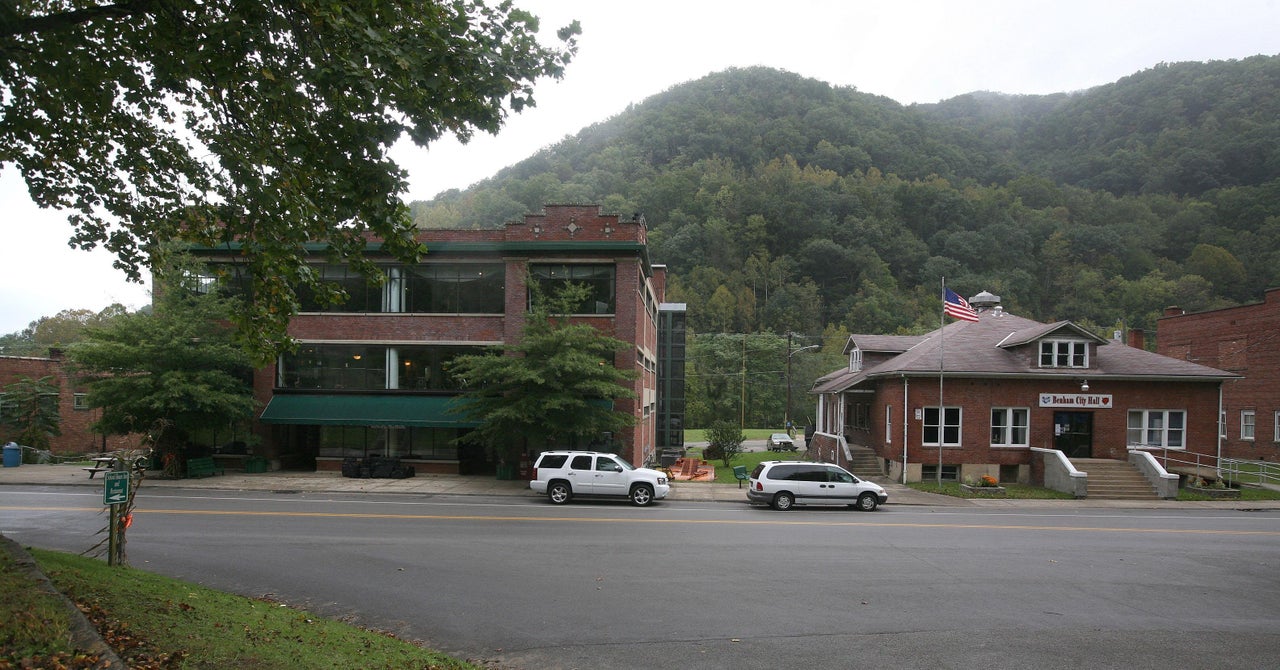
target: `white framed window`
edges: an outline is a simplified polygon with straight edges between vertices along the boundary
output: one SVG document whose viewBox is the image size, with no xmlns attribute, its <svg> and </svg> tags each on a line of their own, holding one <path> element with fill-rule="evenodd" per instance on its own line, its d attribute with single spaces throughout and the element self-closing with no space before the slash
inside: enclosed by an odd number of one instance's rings
<svg viewBox="0 0 1280 670">
<path fill-rule="evenodd" d="M 73 396 L 73 410 L 88 410 L 89 406 L 87 402 L 87 393 L 75 393 Z"/>
<path fill-rule="evenodd" d="M 1029 408 L 992 408 L 991 415 L 991 447 L 1029 447 L 1028 439 L 1029 427 Z"/>
<path fill-rule="evenodd" d="M 925 407 L 923 414 L 922 446 L 960 446 L 962 411 L 961 407 L 944 407 L 941 413 L 941 422 L 939 407 Z"/>
<path fill-rule="evenodd" d="M 861 370 L 862 366 L 862 354 L 861 350 L 855 347 L 849 354 L 849 372 L 857 372 Z"/>
<path fill-rule="evenodd" d="M 1276 411 L 1273 418 L 1274 420 L 1274 426 L 1273 441 L 1280 442 L 1280 411 Z"/>
<path fill-rule="evenodd" d="M 1220 411 L 1218 426 L 1219 428 L 1219 437 L 1225 439 L 1227 436 L 1227 428 L 1226 430 L 1227 417 L 1226 410 L 1224 409 Z"/>
<path fill-rule="evenodd" d="M 1253 441 L 1255 438 L 1255 423 L 1256 419 L 1254 410 L 1251 409 L 1247 410 L 1242 410 L 1240 414 L 1240 439 L 1246 441 Z"/>
<path fill-rule="evenodd" d="M 1185 410 L 1130 410 L 1128 415 L 1127 440 L 1129 446 L 1138 447 L 1162 447 L 1176 449 L 1185 448 Z"/>
<path fill-rule="evenodd" d="M 1041 340 L 1040 345 L 1040 367 L 1088 368 L 1089 363 L 1088 342 L 1073 340 Z"/>
<path fill-rule="evenodd" d="M 885 410 L 884 433 L 885 444 L 892 443 L 892 425 L 893 407 L 890 405 L 886 405 Z M 1277 424 L 1278 430 L 1277 435 L 1280 436 L 1280 412 L 1277 412 Z M 1280 441 L 1280 437 L 1276 438 Z"/>
</svg>

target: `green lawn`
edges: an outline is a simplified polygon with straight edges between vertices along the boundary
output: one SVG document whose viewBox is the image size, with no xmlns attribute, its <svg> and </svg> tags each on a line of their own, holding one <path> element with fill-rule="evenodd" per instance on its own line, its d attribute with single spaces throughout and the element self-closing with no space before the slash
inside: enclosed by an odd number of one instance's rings
<svg viewBox="0 0 1280 670">
<path fill-rule="evenodd" d="M 260 670 L 306 668 L 353 668 L 480 669 L 476 667 L 388 635 L 324 618 L 274 602 L 236 596 L 127 567 L 112 567 L 100 560 L 69 554 L 33 549 L 29 551 L 58 589 L 90 611 L 90 618 L 100 630 L 109 629 L 104 636 L 130 667 L 161 668 L 234 668 Z M 0 667 L 90 667 L 73 661 L 76 651 L 67 648 L 67 624 L 56 608 L 34 593 L 31 583 L 4 563 L 0 583 L 0 620 L 7 622 L 0 629 Z"/>
<path fill-rule="evenodd" d="M 781 429 L 761 428 L 747 428 L 742 430 L 744 436 L 744 440 L 765 440 L 772 434 L 776 432 L 786 432 Z M 704 442 L 708 441 L 705 435 L 707 429 L 686 429 L 684 432 L 685 445 Z M 798 436 L 802 438 L 802 434 L 798 432 Z"/>
<path fill-rule="evenodd" d="M 764 451 L 760 452 L 748 452 L 740 453 L 732 459 L 729 467 L 725 467 L 722 461 L 718 459 L 708 462 L 715 466 L 715 483 L 723 483 L 734 484 L 738 481 L 734 476 L 732 468 L 739 465 L 745 466 L 750 473 L 760 462 L 771 460 L 800 460 L 802 452 L 775 452 Z M 689 458 L 702 458 L 702 450 L 698 448 L 691 448 L 686 451 Z M 706 483 L 704 482 L 682 482 L 678 485 Z"/>
</svg>

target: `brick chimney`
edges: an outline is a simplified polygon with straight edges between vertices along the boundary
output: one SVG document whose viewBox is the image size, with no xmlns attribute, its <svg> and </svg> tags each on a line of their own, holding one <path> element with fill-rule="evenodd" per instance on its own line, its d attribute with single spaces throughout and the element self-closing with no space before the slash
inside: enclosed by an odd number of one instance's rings
<svg viewBox="0 0 1280 670">
<path fill-rule="evenodd" d="M 1169 306 L 1164 309 L 1163 316 L 1180 316 L 1186 313 L 1184 309 L 1180 307 L 1176 306 Z"/>
<path fill-rule="evenodd" d="M 1143 329 L 1133 328 L 1128 331 L 1128 346 L 1138 349 L 1145 349 L 1145 334 Z"/>
</svg>

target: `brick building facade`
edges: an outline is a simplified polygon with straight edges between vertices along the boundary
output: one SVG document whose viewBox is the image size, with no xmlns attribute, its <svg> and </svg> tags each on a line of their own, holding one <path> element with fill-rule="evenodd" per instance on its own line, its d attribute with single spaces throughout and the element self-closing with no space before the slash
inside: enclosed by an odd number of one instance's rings
<svg viewBox="0 0 1280 670">
<path fill-rule="evenodd" d="M 60 350 L 51 350 L 48 357 L 0 356 L 0 386 L 5 386 L 26 377 L 33 379 L 52 377 L 58 388 L 57 406 L 61 422 L 60 429 L 62 435 L 51 437 L 50 450 L 57 455 L 79 455 L 103 450 L 104 444 L 102 436 L 92 431 L 91 426 L 99 417 L 101 410 L 88 408 L 83 405 L 84 389 L 78 387 L 66 368 L 66 362 Z M 0 426 L 0 442 L 17 441 L 12 428 Z M 113 437 L 107 441 L 107 449 L 115 449 L 132 445 L 133 439 L 127 446 L 115 443 L 125 438 Z"/>
<path fill-rule="evenodd" d="M 989 475 L 1001 481 L 1038 482 L 1031 448 L 1058 450 L 1069 458 L 1127 459 L 1129 448 L 1216 455 L 1219 388 L 1235 374 L 1167 357 L 1119 341 L 1103 339 L 1068 321 L 1044 324 L 1003 312 L 996 297 L 984 292 L 970 300 L 981 314 L 977 322 L 957 321 L 924 336 L 851 335 L 846 348 L 850 366 L 818 379 L 811 392 L 817 396 L 817 431 L 844 437 L 848 444 L 871 449 L 882 463 L 884 473 L 904 481 L 930 480 L 940 473 L 943 479 L 967 480 Z M 845 455 L 833 449 L 824 454 L 821 440 L 818 454 L 826 460 L 844 461 Z"/>
<path fill-rule="evenodd" d="M 591 205 L 547 205 L 544 211 L 493 230 L 421 230 L 417 237 L 429 250 L 420 263 L 406 266 L 390 258 L 374 258 L 387 275 L 383 287 L 371 287 L 341 266 L 318 266 L 325 277 L 342 283 L 352 298 L 336 309 L 310 303 L 304 294 L 302 312 L 291 321 L 288 332 L 299 344 L 298 350 L 281 356 L 275 365 L 255 371 L 254 392 L 263 409 L 255 429 L 259 442 L 251 450 L 281 468 L 337 470 L 344 458 L 376 455 L 400 458 L 422 472 L 477 473 L 495 468 L 481 450 L 458 446 L 456 438 L 472 426 L 449 407 L 460 390 L 446 370 L 449 359 L 516 342 L 524 329 L 529 297 L 528 277 L 553 290 L 557 282 L 586 283 L 593 295 L 572 318 L 635 346 L 615 357 L 615 366 L 636 372 L 630 388 L 635 398 L 616 401 L 614 409 L 634 416 L 635 426 L 625 435 L 602 436 L 597 446 L 612 448 L 637 465 L 651 460 L 655 454 L 658 329 L 658 310 L 665 293 L 665 267 L 649 263 L 644 218 L 623 219 Z M 209 263 L 234 262 L 234 255 L 205 250 Z"/>
<path fill-rule="evenodd" d="M 1280 288 L 1266 290 L 1263 302 L 1197 313 L 1188 313 L 1177 307 L 1168 308 L 1157 322 L 1157 351 L 1164 355 L 1229 371 L 1240 376 L 1224 384 L 1222 393 L 1223 417 L 1223 457 L 1280 462 Z"/>
</svg>

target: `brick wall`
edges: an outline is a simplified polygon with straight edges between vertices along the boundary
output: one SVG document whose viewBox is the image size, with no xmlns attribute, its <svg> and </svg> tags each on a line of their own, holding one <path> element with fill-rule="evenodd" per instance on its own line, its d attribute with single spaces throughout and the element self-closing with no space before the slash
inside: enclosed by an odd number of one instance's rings
<svg viewBox="0 0 1280 670">
<path fill-rule="evenodd" d="M 1276 413 L 1280 411 L 1280 288 L 1266 291 L 1264 302 L 1238 307 L 1188 314 L 1177 308 L 1169 308 L 1157 322 L 1157 353 L 1225 370 L 1243 377 L 1223 384 L 1226 437 L 1223 443 L 1223 456 L 1251 460 L 1280 461 L 1280 445 L 1275 436 Z M 1255 440 L 1241 440 L 1241 410 L 1253 410 L 1255 419 Z"/>
<path fill-rule="evenodd" d="M 9 385 L 24 376 L 36 379 L 52 375 L 59 388 L 59 414 L 61 418 L 61 436 L 51 437 L 50 450 L 58 455 L 75 455 L 101 451 L 103 447 L 103 437 L 92 432 L 91 425 L 101 415 L 98 409 L 81 410 L 74 407 L 75 393 L 86 391 L 82 387 L 78 387 L 66 369 L 65 360 L 58 354 L 52 358 L 0 356 L 0 386 Z M 127 438 L 112 436 L 107 439 L 106 448 L 110 450 L 136 447 L 137 437 Z M 7 426 L 0 429 L 0 441 L 6 443 L 12 440 L 16 441 L 16 432 Z"/>
<path fill-rule="evenodd" d="M 1025 448 L 990 446 L 990 410 L 995 407 L 1028 408 L 1029 414 L 1028 442 L 1031 447 L 1054 448 L 1054 413 L 1064 408 L 1038 407 L 1040 393 L 1076 394 L 1080 389 L 1076 381 L 1032 380 L 990 380 L 957 378 L 944 381 L 943 397 L 946 407 L 962 406 L 961 447 L 942 447 L 944 464 L 1029 464 L 1029 451 Z M 1114 408 L 1082 409 L 1092 415 L 1092 456 L 1099 458 L 1126 459 L 1127 450 L 1127 422 L 1129 409 L 1166 410 L 1186 410 L 1186 449 L 1208 455 L 1216 455 L 1217 383 L 1108 381 L 1091 379 L 1091 393 L 1111 395 Z M 882 383 L 871 411 L 871 426 L 866 443 L 885 459 L 902 462 L 902 379 Z M 916 418 L 916 409 L 937 405 L 939 389 L 937 379 L 911 378 L 906 416 L 908 462 L 937 463 L 938 447 L 921 445 L 923 421 Z M 893 416 L 888 442 L 885 437 L 886 406 L 892 407 Z"/>
</svg>

